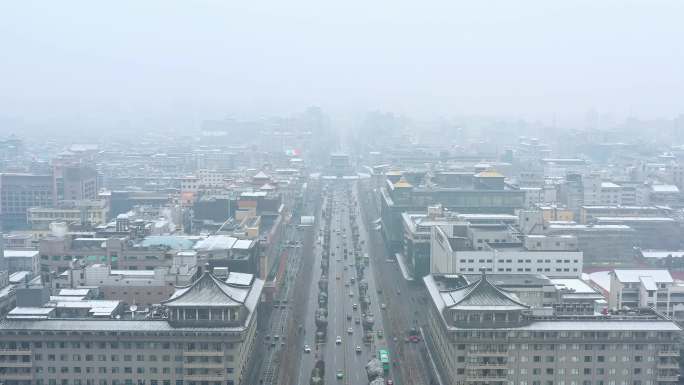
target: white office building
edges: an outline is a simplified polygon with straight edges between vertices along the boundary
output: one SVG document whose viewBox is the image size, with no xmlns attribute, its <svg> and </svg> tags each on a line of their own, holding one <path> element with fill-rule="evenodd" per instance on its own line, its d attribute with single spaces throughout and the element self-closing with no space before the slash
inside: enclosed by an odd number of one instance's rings
<svg viewBox="0 0 684 385">
<path fill-rule="evenodd" d="M 430 268 L 431 274 L 469 274 L 476 273 L 482 269 L 488 272 L 503 274 L 525 274 L 540 273 L 552 278 L 564 278 L 578 277 L 582 274 L 583 253 L 578 250 L 576 237 L 569 235 L 550 236 L 542 235 L 529 235 L 519 239 L 505 226 L 497 225 L 474 226 L 433 226 L 431 231 Z"/>
</svg>

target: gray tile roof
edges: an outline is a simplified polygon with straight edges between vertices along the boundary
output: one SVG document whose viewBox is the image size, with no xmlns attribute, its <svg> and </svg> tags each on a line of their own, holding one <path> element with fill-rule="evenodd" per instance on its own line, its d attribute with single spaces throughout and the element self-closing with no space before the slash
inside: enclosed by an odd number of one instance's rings
<svg viewBox="0 0 684 385">
<path fill-rule="evenodd" d="M 250 291 L 250 287 L 239 286 L 224 282 L 214 276 L 207 271 L 196 281 L 187 287 L 178 288 L 174 294 L 166 301 L 162 303 L 169 307 L 182 306 L 180 307 L 195 306 L 218 307 L 235 306 L 243 304 L 247 298 Z"/>
<path fill-rule="evenodd" d="M 527 309 L 530 307 L 520 301 L 515 294 L 503 290 L 491 284 L 484 273 L 479 280 L 464 287 L 456 290 L 442 293 L 446 306 L 451 309 L 462 310 L 520 310 Z"/>
</svg>

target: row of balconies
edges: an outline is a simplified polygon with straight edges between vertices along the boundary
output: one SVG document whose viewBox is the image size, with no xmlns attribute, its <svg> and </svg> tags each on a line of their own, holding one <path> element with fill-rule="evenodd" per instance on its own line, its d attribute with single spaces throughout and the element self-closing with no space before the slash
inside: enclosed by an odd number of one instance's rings
<svg viewBox="0 0 684 385">
<path fill-rule="evenodd" d="M 466 368 L 469 369 L 493 369 L 491 370 L 500 369 L 507 369 L 507 364 L 505 363 L 485 363 L 479 362 L 477 363 L 466 363 Z"/>
<path fill-rule="evenodd" d="M 216 357 L 220 357 L 224 356 L 224 352 L 222 351 L 196 350 L 192 350 L 194 351 L 183 351 L 183 355 L 186 356 L 205 356 Z"/>
<path fill-rule="evenodd" d="M 221 381 L 221 382 L 226 380 L 226 376 L 222 374 L 185 374 L 183 378 L 187 381 Z"/>
<path fill-rule="evenodd" d="M 20 361 L 0 361 L 0 368 L 18 368 L 27 367 L 29 368 L 33 366 L 33 363 L 29 361 L 30 362 Z"/>
<path fill-rule="evenodd" d="M 508 354 L 508 350 L 493 350 L 491 351 L 471 351 L 467 353 L 471 356 L 485 357 L 484 356 L 502 357 L 506 357 Z"/>
<path fill-rule="evenodd" d="M 224 369 L 224 364 L 222 363 L 211 363 L 207 362 L 207 363 L 194 362 L 192 363 L 185 363 L 183 364 L 183 368 L 192 369 Z"/>
<path fill-rule="evenodd" d="M 0 349 L 0 355 L 32 355 L 32 351 L 29 349 Z"/>
<path fill-rule="evenodd" d="M 665 351 L 659 351 L 657 352 L 657 356 L 662 357 L 678 357 L 680 356 L 680 352 L 677 350 L 667 350 Z"/>
<path fill-rule="evenodd" d="M 465 381 L 468 382 L 490 382 L 503 381 L 507 381 L 507 377 L 498 375 L 496 376 L 466 376 Z"/>
</svg>

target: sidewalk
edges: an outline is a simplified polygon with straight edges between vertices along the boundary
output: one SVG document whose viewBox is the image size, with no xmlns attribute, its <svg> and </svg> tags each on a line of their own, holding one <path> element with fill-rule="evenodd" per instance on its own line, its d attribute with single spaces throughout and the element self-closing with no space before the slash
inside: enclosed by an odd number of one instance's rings
<svg viewBox="0 0 684 385">
<path fill-rule="evenodd" d="M 402 275 L 406 281 L 412 281 L 415 279 L 414 278 L 410 272 L 404 261 L 404 256 L 400 253 L 395 253 L 395 257 L 399 266 Z"/>
<path fill-rule="evenodd" d="M 428 356 L 430 362 L 432 367 L 433 372 L 437 378 L 437 381 L 439 385 L 443 385 L 443 382 L 438 368 L 433 358 L 430 347 L 431 343 L 431 340 L 426 339 L 426 336 L 422 327 L 420 327 L 419 330 L 425 346 Z"/>
</svg>

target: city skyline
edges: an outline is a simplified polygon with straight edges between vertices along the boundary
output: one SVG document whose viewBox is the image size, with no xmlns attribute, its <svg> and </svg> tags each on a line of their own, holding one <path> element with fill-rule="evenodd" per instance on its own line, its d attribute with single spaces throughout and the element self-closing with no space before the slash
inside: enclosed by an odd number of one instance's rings
<svg viewBox="0 0 684 385">
<path fill-rule="evenodd" d="M 43 4 L 9 2 L 2 5 L 0 42 L 6 51 L 0 67 L 3 78 L 0 94 L 0 117 L 62 128 L 109 127 L 128 121 L 136 127 L 197 127 L 203 118 L 216 119 L 230 114 L 240 118 L 285 114 L 317 104 L 334 114 L 349 115 L 377 109 L 424 119 L 465 115 L 504 117 L 575 127 L 583 124 L 590 110 L 614 123 L 629 117 L 673 119 L 684 113 L 682 71 L 684 59 L 670 39 L 684 33 L 677 17 L 684 9 L 680 2 L 528 2 L 483 4 L 437 2 L 421 6 L 393 2 L 355 3 L 333 6 L 303 0 L 286 4 L 235 4 L 207 1 L 195 3 L 157 3 L 117 2 L 116 6 L 96 5 L 84 2 Z"/>
</svg>

